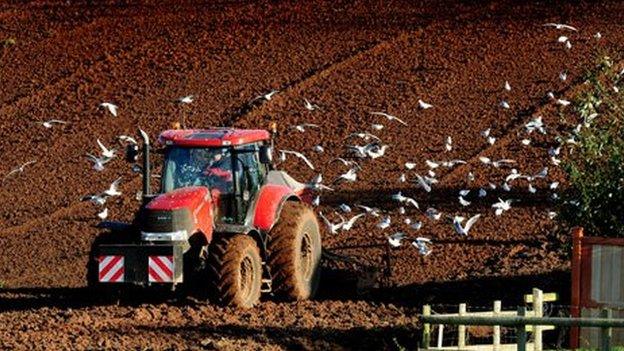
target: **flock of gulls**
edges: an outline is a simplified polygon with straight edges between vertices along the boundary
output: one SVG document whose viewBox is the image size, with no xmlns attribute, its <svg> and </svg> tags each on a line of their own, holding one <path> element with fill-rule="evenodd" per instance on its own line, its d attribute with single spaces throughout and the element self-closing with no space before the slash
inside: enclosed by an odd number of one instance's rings
<svg viewBox="0 0 624 351">
<path fill-rule="evenodd" d="M 343 167 L 346 171 L 326 184 L 320 173 L 305 186 L 318 193 L 311 203 L 315 206 L 321 205 L 321 194 L 325 191 L 332 191 L 343 184 L 356 182 L 365 162 L 383 157 L 390 147 L 378 135 L 396 125 L 407 126 L 407 122 L 396 116 L 383 111 L 370 111 L 373 121 L 370 125 L 370 130 L 354 132 L 345 137 L 344 157 L 334 158 L 328 164 Z M 516 181 L 525 179 L 529 193 L 535 193 L 534 181 L 547 178 L 549 171 L 548 166 L 535 174 L 523 174 L 515 168 L 516 161 L 511 159 L 492 159 L 481 155 L 478 159 L 482 166 L 510 170 L 502 182 L 492 182 L 477 190 L 459 190 L 457 200 L 461 208 L 468 208 L 476 198 L 486 198 L 489 191 L 500 189 L 508 193 Z M 423 221 L 415 221 L 405 215 L 408 207 L 422 212 L 424 220 L 433 221 L 448 220 L 453 231 L 461 236 L 468 236 L 472 228 L 476 225 L 482 214 L 476 214 L 469 218 L 459 215 L 446 215 L 432 207 L 421 207 L 416 199 L 398 192 L 389 199 L 399 204 L 398 213 L 402 218 L 402 222 L 416 233 L 424 227 Z M 393 226 L 392 214 L 378 208 L 357 204 L 351 205 L 343 203 L 333 210 L 331 216 L 319 210 L 319 216 L 331 234 L 352 230 L 357 221 L 369 217 L 377 218 L 376 227 L 383 231 Z M 407 183 L 409 173 L 416 187 L 427 193 L 431 192 L 439 181 L 436 174 L 442 169 L 450 169 L 466 164 L 466 160 L 451 159 L 447 160 L 423 160 L 427 173 L 415 174 L 417 164 L 413 162 L 404 162 L 405 171 L 400 175 L 398 182 Z M 432 239 L 398 231 L 387 236 L 387 244 L 394 248 L 400 247 L 408 240 L 424 257 L 431 253 Z M 108 217 L 107 199 L 123 194 L 118 189 L 123 178 L 116 178 L 105 191 L 82 197 L 82 201 L 89 201 L 101 208 L 96 216 L 102 220 Z M 86 157 L 95 171 L 101 172 L 116 156 L 117 149 L 106 145 L 97 138 L 96 143 L 97 153 L 87 153 Z M 561 163 L 559 156 L 564 145 L 575 145 L 574 135 L 597 116 L 597 112 L 584 118 L 584 124 L 579 124 L 567 139 L 556 138 L 557 144 L 548 150 L 549 163 L 556 167 Z M 536 116 L 524 126 L 525 138 L 521 140 L 522 145 L 530 146 L 532 133 L 547 134 L 547 129 L 541 116 Z M 283 162 L 289 157 L 295 157 L 312 170 L 317 169 L 303 152 L 292 150 L 280 149 L 278 160 Z M 491 206 L 494 216 L 500 216 L 510 210 L 515 200 L 499 198 Z M 37 162 L 33 159 L 6 173 L 2 182 L 25 172 L 26 167 Z M 311 123 L 303 123 L 289 127 L 291 131 L 303 134 L 321 127 Z M 98 108 L 114 117 L 118 117 L 119 107 L 112 102 L 102 102 Z M 548 23 L 544 25 L 555 29 L 575 33 L 577 29 L 566 24 Z M 497 141 L 489 129 L 480 132 L 485 144 L 494 145 Z M 53 119 L 36 123 L 47 129 L 69 122 Z M 307 99 L 303 99 L 303 108 L 308 111 L 322 111 L 321 107 Z M 571 103 L 556 96 L 550 92 L 546 94 L 553 103 L 565 107 Z M 571 39 L 564 34 L 555 39 L 569 51 L 572 47 Z M 448 136 L 443 141 L 442 154 L 452 151 L 454 146 L 452 138 Z M 269 101 L 280 91 L 273 90 L 250 101 Z M 116 140 L 121 144 L 138 144 L 135 139 L 126 135 L 119 135 Z M 192 94 L 175 100 L 179 104 L 192 104 L 195 98 Z M 422 110 L 435 109 L 434 105 L 418 99 L 418 108 Z M 551 196 L 556 199 L 558 182 L 551 182 L 549 188 L 552 192 Z M 500 109 L 511 109 L 511 103 L 503 98 L 500 102 Z M 316 153 L 325 153 L 324 147 L 318 143 L 311 150 Z M 506 80 L 502 85 L 502 91 L 512 91 L 512 85 Z M 567 81 L 567 71 L 559 73 L 559 80 Z M 475 179 L 473 172 L 468 172 L 467 178 L 469 182 Z M 603 36 L 597 32 L 594 37 L 597 41 Z M 556 213 L 549 211 L 549 217 L 553 219 Z"/>
</svg>

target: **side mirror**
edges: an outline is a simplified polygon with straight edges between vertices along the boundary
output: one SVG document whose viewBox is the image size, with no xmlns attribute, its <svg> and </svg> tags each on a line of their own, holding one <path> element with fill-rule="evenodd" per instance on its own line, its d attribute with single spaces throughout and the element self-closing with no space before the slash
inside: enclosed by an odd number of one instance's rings
<svg viewBox="0 0 624 351">
<path fill-rule="evenodd" d="M 126 146 L 125 155 L 125 160 L 130 163 L 135 163 L 138 161 L 139 149 L 138 145 L 134 144 L 129 144 Z"/>
<path fill-rule="evenodd" d="M 260 146 L 259 153 L 259 158 L 260 162 L 264 164 L 268 164 L 272 163 L 273 159 L 272 151 L 272 147 L 262 145 L 264 146 Z"/>
</svg>

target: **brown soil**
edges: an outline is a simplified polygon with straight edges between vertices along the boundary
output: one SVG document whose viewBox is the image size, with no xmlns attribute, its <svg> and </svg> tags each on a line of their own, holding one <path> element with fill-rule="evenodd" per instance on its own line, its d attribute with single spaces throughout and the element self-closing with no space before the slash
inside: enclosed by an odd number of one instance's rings
<svg viewBox="0 0 624 351">
<path fill-rule="evenodd" d="M 479 156 L 516 159 L 520 171 L 534 174 L 549 163 L 545 155 L 553 136 L 532 136 L 532 146 L 522 146 L 517 135 L 532 116 L 542 115 L 548 127 L 557 128 L 560 108 L 545 100 L 546 91 L 570 98 L 584 71 L 592 67 L 597 52 L 622 53 L 624 5 L 617 3 L 554 2 L 546 6 L 517 1 L 462 2 L 416 1 L 372 2 L 282 2 L 104 1 L 97 4 L 43 0 L 0 3 L 0 40 L 15 38 L 15 45 L 0 45 L 0 175 L 26 161 L 38 160 L 21 175 L 7 179 L 0 188 L 0 279 L 0 348 L 165 348 L 268 349 L 391 348 L 416 345 L 415 307 L 426 302 L 467 302 L 488 304 L 491 299 L 506 298 L 512 303 L 535 286 L 566 293 L 567 284 L 566 238 L 558 235 L 556 222 L 548 219 L 547 180 L 534 184 L 543 190 L 532 196 L 520 181 L 510 195 L 493 192 L 464 210 L 457 202 L 457 192 L 463 188 L 477 189 L 509 172 L 480 166 Z M 409 128 L 390 123 L 379 134 L 390 146 L 386 157 L 365 164 L 357 183 L 340 185 L 336 192 L 322 196 L 325 214 L 338 204 L 359 202 L 392 211 L 394 226 L 381 232 L 373 219 L 358 222 L 353 230 L 335 235 L 324 233 L 323 244 L 334 252 L 353 256 L 369 265 L 382 266 L 386 236 L 397 230 L 406 230 L 389 196 L 398 191 L 417 198 L 422 208 L 433 206 L 447 214 L 484 214 L 468 237 L 459 238 L 446 221 L 430 222 L 418 211 L 408 211 L 408 216 L 426 223 L 418 235 L 433 239 L 433 254 L 423 258 L 409 246 L 392 252 L 392 287 L 359 299 L 348 284 L 355 271 L 330 271 L 321 283 L 321 301 L 292 304 L 267 302 L 245 312 L 202 304 L 174 302 L 100 307 L 95 298 L 84 293 L 86 259 L 90 244 L 97 233 L 94 206 L 79 202 L 80 196 L 106 188 L 111 180 L 123 175 L 125 195 L 108 206 L 113 220 L 129 220 L 138 203 L 133 199 L 141 181 L 118 159 L 103 172 L 92 171 L 83 154 L 96 151 L 96 137 L 112 146 L 118 134 L 133 134 L 139 125 L 153 136 L 184 116 L 190 126 L 268 127 L 269 121 L 279 122 L 278 148 L 303 150 L 330 181 L 344 169 L 325 166 L 331 158 L 343 155 L 343 138 L 350 133 L 370 128 L 373 110 L 387 111 L 408 121 Z M 439 172 L 440 184 L 428 195 L 411 183 L 397 182 L 406 160 L 418 163 L 407 175 L 426 172 L 425 159 L 441 160 L 453 158 L 470 160 L 467 165 Z M 299 180 L 311 179 L 316 173 L 291 158 L 282 167 Z M 502 217 L 495 217 L 490 207 L 498 196 L 519 200 Z M 300 134 L 287 126 L 303 122 L 321 123 L 323 130 Z M 120 104 L 120 115 L 116 119 L 96 108 L 104 100 Z M 54 118 L 71 121 L 68 126 L 45 129 L 31 122 Z M 547 22 L 567 22 L 581 29 L 577 34 L 541 26 Z M 267 103 L 248 104 L 253 97 L 275 88 L 282 91 Z M 186 94 L 196 94 L 196 102 L 183 108 L 171 101 Z M 498 141 L 491 147 L 477 133 L 489 127 Z M 303 97 L 322 105 L 322 111 L 307 112 L 303 107 Z M 573 50 L 566 51 L 555 39 L 564 34 L 572 38 Z M 548 181 L 564 179 L 561 170 L 551 166 Z M 445 136 L 453 137 L 454 150 L 441 152 Z M 433 110 L 418 110 L 418 99 L 435 104 Z M 320 141 L 327 151 L 321 155 L 310 150 Z M 504 97 L 512 107 L 503 111 L 498 105 Z M 558 73 L 566 69 L 569 80 L 560 82 Z M 510 93 L 501 89 L 506 79 L 512 84 Z M 465 179 L 469 170 L 476 174 L 473 183 Z M 598 31 L 604 35 L 600 42 L 591 36 Z"/>
</svg>

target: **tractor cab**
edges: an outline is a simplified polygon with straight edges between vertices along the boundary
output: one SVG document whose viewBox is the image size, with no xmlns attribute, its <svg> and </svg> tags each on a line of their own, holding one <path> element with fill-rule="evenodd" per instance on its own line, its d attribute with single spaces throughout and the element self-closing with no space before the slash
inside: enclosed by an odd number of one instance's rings
<svg viewBox="0 0 624 351">
<path fill-rule="evenodd" d="M 209 189 L 212 200 L 216 204 L 214 216 L 215 223 L 244 224 L 251 202 L 263 183 L 269 171 L 270 160 L 269 133 L 263 130 L 249 130 L 215 129 L 213 130 L 172 130 L 162 133 L 160 141 L 165 146 L 161 188 L 161 193 L 169 193 L 180 188 L 193 187 L 205 187 Z"/>
</svg>

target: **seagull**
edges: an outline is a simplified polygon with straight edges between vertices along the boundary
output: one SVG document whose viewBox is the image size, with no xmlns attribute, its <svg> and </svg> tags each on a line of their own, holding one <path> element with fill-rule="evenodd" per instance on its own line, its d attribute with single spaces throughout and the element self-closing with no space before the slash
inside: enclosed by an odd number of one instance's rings
<svg viewBox="0 0 624 351">
<path fill-rule="evenodd" d="M 480 188 L 478 192 L 478 197 L 481 198 L 485 197 L 487 196 L 487 192 L 484 188 Z"/>
<path fill-rule="evenodd" d="M 399 202 L 400 203 L 404 203 L 412 205 L 417 208 L 419 208 L 419 206 L 415 199 L 408 197 L 405 196 L 400 192 L 397 193 L 392 195 L 392 199 Z"/>
<path fill-rule="evenodd" d="M 562 43 L 564 43 L 569 42 L 569 38 L 566 36 L 560 36 L 559 38 L 558 36 L 557 42 Z"/>
<path fill-rule="evenodd" d="M 349 160 L 343 159 L 345 158 L 334 158 L 328 163 L 330 164 L 334 162 L 334 161 L 338 161 L 342 163 L 344 165 L 350 167 L 355 167 L 359 169 L 361 169 L 361 168 L 357 162 Z"/>
<path fill-rule="evenodd" d="M 427 238 L 419 237 L 412 241 L 412 245 L 417 248 L 420 254 L 424 256 L 425 256 L 429 255 L 432 251 L 428 246 L 431 242 L 431 240 Z"/>
<path fill-rule="evenodd" d="M 556 102 L 557 104 L 562 106 L 566 106 L 570 105 L 571 102 L 567 100 L 563 99 L 557 99 Z"/>
<path fill-rule="evenodd" d="M 346 204 L 345 205 L 344 203 L 339 206 L 340 210 L 344 212 L 344 213 L 348 213 L 352 212 L 352 211 L 351 207 Z"/>
<path fill-rule="evenodd" d="M 555 182 L 557 181 L 553 182 L 549 185 L 549 187 L 552 191 L 553 190 L 557 189 L 559 185 L 559 182 Z"/>
<path fill-rule="evenodd" d="M 176 100 L 179 103 L 185 104 L 189 104 L 193 102 L 194 100 L 194 95 L 189 95 L 187 96 L 181 97 Z"/>
<path fill-rule="evenodd" d="M 448 137 L 445 140 L 445 150 L 448 152 L 452 150 L 452 138 L 450 136 L 446 136 Z"/>
<path fill-rule="evenodd" d="M 421 221 L 417 221 L 419 222 L 415 222 L 410 225 L 410 229 L 411 228 L 417 231 L 421 229 L 423 224 Z"/>
<path fill-rule="evenodd" d="M 503 200 L 499 198 L 498 197 L 498 202 L 493 204 L 492 206 L 495 210 L 495 214 L 496 216 L 500 216 L 504 211 L 508 211 L 511 207 L 511 200 Z"/>
<path fill-rule="evenodd" d="M 516 161 L 509 159 L 501 159 L 496 161 L 492 161 L 489 157 L 480 156 L 479 159 L 481 162 L 487 165 L 491 165 L 496 168 L 500 168 L 501 166 L 514 164 L 517 162 Z"/>
<path fill-rule="evenodd" d="M 93 167 L 96 171 L 100 171 L 104 170 L 104 165 L 112 160 L 112 158 L 103 157 L 99 158 L 91 154 L 87 154 L 86 156 L 89 160 L 93 162 Z"/>
<path fill-rule="evenodd" d="M 403 165 L 405 165 L 406 169 L 411 170 L 415 168 L 416 164 L 412 162 L 407 162 Z"/>
<path fill-rule="evenodd" d="M 472 203 L 469 201 L 465 200 L 463 196 L 459 196 L 458 198 L 461 205 L 465 207 L 470 205 Z"/>
<path fill-rule="evenodd" d="M 123 142 L 127 142 L 136 145 L 138 144 L 135 138 L 134 138 L 130 136 L 124 135 L 120 135 L 119 137 L 118 135 L 118 139 Z"/>
<path fill-rule="evenodd" d="M 447 161 L 443 161 L 442 160 L 441 165 L 447 168 L 451 168 L 454 167 L 459 164 L 466 164 L 467 162 L 463 160 L 455 159 L 453 160 Z"/>
<path fill-rule="evenodd" d="M 334 184 L 342 180 L 345 180 L 349 182 L 353 182 L 356 181 L 357 175 L 357 169 L 355 168 L 351 168 L 345 173 L 338 176 L 332 183 L 333 184 Z"/>
<path fill-rule="evenodd" d="M 567 79 L 567 72 L 565 71 L 561 71 L 559 75 L 559 79 L 562 81 L 566 81 Z"/>
<path fill-rule="evenodd" d="M 405 234 L 401 232 L 398 232 L 388 236 L 388 241 L 389 245 L 395 248 L 400 247 L 402 243 L 401 242 L 406 236 Z"/>
<path fill-rule="evenodd" d="M 511 91 L 511 87 L 508 81 L 505 81 L 504 85 L 504 89 L 508 91 Z"/>
<path fill-rule="evenodd" d="M 527 132 L 527 133 L 531 134 L 532 132 L 536 130 L 543 134 L 546 134 L 543 121 L 542 116 L 538 116 L 529 122 L 525 124 L 525 128 Z"/>
<path fill-rule="evenodd" d="M 315 124 L 305 123 L 297 125 L 294 126 L 291 126 L 291 128 L 293 128 L 300 132 L 305 132 L 305 128 L 319 128 L 319 126 Z"/>
<path fill-rule="evenodd" d="M 382 112 L 370 112 L 370 114 L 383 116 L 387 118 L 389 121 L 395 120 L 401 124 L 405 126 L 407 126 L 407 123 L 395 116 Z"/>
<path fill-rule="evenodd" d="M 118 189 L 119 184 L 121 181 L 122 177 L 118 177 L 114 182 L 110 184 L 109 188 L 105 191 L 104 190 L 103 195 L 110 196 L 118 196 L 122 194 Z"/>
<path fill-rule="evenodd" d="M 391 223 L 391 218 L 388 216 L 384 218 L 377 224 L 377 227 L 383 230 L 389 227 Z"/>
<path fill-rule="evenodd" d="M 378 131 L 383 129 L 384 127 L 384 125 L 380 124 L 372 124 L 371 126 L 373 129 Z"/>
<path fill-rule="evenodd" d="M 459 191 L 460 196 L 464 196 L 463 197 L 467 196 L 470 192 L 470 190 L 468 189 L 464 189 Z"/>
<path fill-rule="evenodd" d="M 380 210 L 377 208 L 373 208 L 362 205 L 356 205 L 358 208 L 363 209 L 366 213 L 371 215 L 375 217 L 379 217 L 380 215 Z"/>
<path fill-rule="evenodd" d="M 365 213 L 361 213 L 352 217 L 347 221 L 343 222 L 342 229 L 343 230 L 347 231 L 351 229 L 355 222 L 360 218 L 366 215 Z"/>
<path fill-rule="evenodd" d="M 99 107 L 107 109 L 114 117 L 117 117 L 117 114 L 118 106 L 112 103 L 106 102 L 104 102 L 100 104 Z"/>
<path fill-rule="evenodd" d="M 40 124 L 44 127 L 48 129 L 52 128 L 53 126 L 53 124 L 68 124 L 68 122 L 60 120 L 55 119 L 51 119 L 51 120 L 40 122 L 36 122 L 34 123 Z"/>
<path fill-rule="evenodd" d="M 429 193 L 432 189 L 431 187 L 432 183 L 427 180 L 426 179 L 426 178 L 421 176 L 418 174 L 416 174 L 416 178 L 419 186 L 424 190 Z"/>
<path fill-rule="evenodd" d="M 537 189 L 530 183 L 528 185 L 528 191 L 533 194 L 536 193 Z"/>
<path fill-rule="evenodd" d="M 318 207 L 320 204 L 320 195 L 318 195 L 313 199 L 311 204 L 316 207 Z"/>
<path fill-rule="evenodd" d="M 381 142 L 381 139 L 378 137 L 370 133 L 366 132 L 355 132 L 357 133 L 352 133 L 347 136 L 344 140 L 348 139 L 352 137 L 358 137 L 365 140 L 365 141 L 369 141 L 371 139 Z"/>
<path fill-rule="evenodd" d="M 321 108 L 317 105 L 312 103 L 308 100 L 304 98 L 304 106 L 307 110 L 311 111 Z"/>
<path fill-rule="evenodd" d="M 22 173 L 25 171 L 25 167 L 35 163 L 38 162 L 33 160 L 24 163 L 20 166 L 14 169 L 13 169 L 8 173 L 7 173 L 3 179 L 3 182 L 9 177 L 17 173 Z"/>
<path fill-rule="evenodd" d="M 319 145 L 315 145 L 313 148 L 313 152 L 314 151 L 318 153 L 323 153 L 325 151 L 323 147 L 324 146 Z"/>
<path fill-rule="evenodd" d="M 96 195 L 87 195 L 82 197 L 81 200 L 82 201 L 89 201 L 97 205 L 103 206 L 106 202 L 106 197 L 100 194 Z"/>
<path fill-rule="evenodd" d="M 578 29 L 569 25 L 565 24 L 551 23 L 545 23 L 547 24 L 543 24 L 543 26 L 547 26 L 554 27 L 559 30 L 565 29 L 574 31 L 578 31 Z"/>
<path fill-rule="evenodd" d="M 427 160 L 425 162 L 427 166 L 431 169 L 435 169 L 439 167 L 441 165 L 438 163 L 433 161 Z"/>
<path fill-rule="evenodd" d="M 442 214 L 437 210 L 435 208 L 431 208 L 431 207 L 427 209 L 425 213 L 427 217 L 431 219 L 436 221 L 440 219 Z"/>
<path fill-rule="evenodd" d="M 434 106 L 430 104 L 425 102 L 424 101 L 419 99 L 418 102 L 419 107 L 424 110 L 428 109 L 433 107 Z"/>
<path fill-rule="evenodd" d="M 116 149 L 109 149 L 104 146 L 99 139 L 96 139 L 97 143 L 102 151 L 102 156 L 106 157 L 107 158 L 111 158 L 115 157 L 115 153 Z"/>
<path fill-rule="evenodd" d="M 344 219 L 343 217 L 339 215 L 342 221 L 335 224 L 331 222 L 324 216 L 322 212 L 319 212 L 319 216 L 322 218 L 329 230 L 332 234 L 336 234 L 342 227 L 344 223 Z"/>
<path fill-rule="evenodd" d="M 406 175 L 403 173 L 402 173 L 399 178 L 399 181 L 403 183 L 406 182 L 407 178 L 406 180 Z"/>
<path fill-rule="evenodd" d="M 307 166 L 313 170 L 315 169 L 313 165 L 308 159 L 308 158 L 301 153 L 295 151 L 287 150 L 279 150 L 281 154 L 283 159 L 285 159 L 285 154 L 291 154 L 301 159 L 305 162 Z"/>
<path fill-rule="evenodd" d="M 380 146 L 374 143 L 371 147 L 367 148 L 366 153 L 371 159 L 375 159 L 384 156 L 386 149 L 387 151 L 388 145 L 382 145 Z"/>
<path fill-rule="evenodd" d="M 103 210 L 96 215 L 102 220 L 105 220 L 108 216 L 108 208 L 104 208 L 104 210 Z"/>
<path fill-rule="evenodd" d="M 462 227 L 462 222 L 466 219 L 463 217 L 459 216 L 455 216 L 453 219 L 453 226 L 456 232 L 461 235 L 466 236 L 467 236 L 470 230 L 475 223 L 479 218 L 482 214 L 477 214 L 469 219 L 464 227 L 463 225 Z"/>
<path fill-rule="evenodd" d="M 266 101 L 270 101 L 274 95 L 279 91 L 277 90 L 271 90 L 270 92 L 266 94 L 260 95 L 254 98 L 252 101 L 260 99 L 265 99 Z"/>
<path fill-rule="evenodd" d="M 510 107 L 509 103 L 507 101 L 503 100 L 502 100 L 500 104 L 501 107 L 505 109 L 509 109 Z"/>
<path fill-rule="evenodd" d="M 600 40 L 602 38 L 602 34 L 599 32 L 598 32 L 592 36 L 597 40 Z"/>
<path fill-rule="evenodd" d="M 526 146 L 530 145 L 531 141 L 530 139 L 526 138 L 524 139 L 522 139 L 521 142 L 524 146 Z"/>
</svg>

